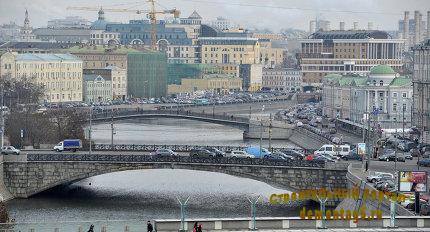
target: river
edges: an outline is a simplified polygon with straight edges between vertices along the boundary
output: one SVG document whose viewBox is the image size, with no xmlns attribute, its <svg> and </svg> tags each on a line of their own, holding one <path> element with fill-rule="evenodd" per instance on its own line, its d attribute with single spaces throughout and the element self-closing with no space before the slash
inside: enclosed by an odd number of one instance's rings
<svg viewBox="0 0 430 232">
<path fill-rule="evenodd" d="M 86 179 L 67 186 L 63 186 L 35 195 L 28 199 L 15 199 L 7 203 L 12 218 L 19 222 L 85 221 L 110 220 L 136 220 L 180 218 L 180 208 L 176 196 L 183 198 L 190 196 L 189 204 L 187 208 L 187 216 L 195 218 L 226 217 L 248 217 L 250 213 L 250 204 L 247 198 L 258 195 L 262 197 L 257 206 L 257 216 L 263 217 L 274 216 L 298 216 L 299 206 L 271 205 L 267 202 L 270 194 L 286 192 L 286 190 L 278 189 L 261 182 L 217 173 L 174 169 L 176 170 L 146 170 L 128 171 L 106 174 Z M 243 141 L 242 136 L 242 131 L 225 126 L 187 120 L 159 119 L 136 119 L 115 122 L 115 143 L 140 144 L 188 144 L 211 145 L 241 145 L 258 144 L 259 140 Z M 110 143 L 110 123 L 93 125 L 93 137 L 96 143 Z M 292 145 L 285 141 L 273 141 L 274 146 Z"/>
</svg>

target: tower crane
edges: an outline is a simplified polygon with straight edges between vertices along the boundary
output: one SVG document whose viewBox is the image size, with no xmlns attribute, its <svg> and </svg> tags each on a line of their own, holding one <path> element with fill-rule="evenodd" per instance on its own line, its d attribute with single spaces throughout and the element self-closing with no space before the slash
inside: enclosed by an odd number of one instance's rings
<svg viewBox="0 0 430 232">
<path fill-rule="evenodd" d="M 146 13 L 147 17 L 150 21 L 151 27 L 150 35 L 151 39 L 151 47 L 152 51 L 157 49 L 156 43 L 157 25 L 156 27 L 157 19 L 157 15 L 162 14 L 172 14 L 175 18 L 179 18 L 180 14 L 180 11 L 175 8 L 170 10 L 157 11 L 155 7 L 155 0 L 147 0 L 148 3 L 150 3 L 150 10 L 139 10 L 127 9 L 105 8 L 99 7 L 101 8 L 93 7 L 67 7 L 67 10 L 71 10 L 94 11 L 98 11 L 102 10 L 108 12 L 113 12 L 122 13 L 124 12 L 129 13 L 142 14 Z"/>
</svg>

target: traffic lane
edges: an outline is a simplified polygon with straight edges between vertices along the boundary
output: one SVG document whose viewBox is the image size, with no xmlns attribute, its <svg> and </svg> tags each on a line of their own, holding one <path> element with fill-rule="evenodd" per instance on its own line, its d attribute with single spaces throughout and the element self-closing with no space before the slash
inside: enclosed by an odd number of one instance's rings
<svg viewBox="0 0 430 232">
<path fill-rule="evenodd" d="M 264 105 L 264 111 L 273 110 L 279 110 L 289 108 L 295 103 L 291 101 L 284 101 L 282 102 L 263 102 L 247 103 L 220 105 L 211 105 L 195 107 L 188 107 L 190 108 L 185 107 L 185 109 L 194 112 L 201 113 L 204 109 L 205 113 L 212 113 L 213 109 L 215 114 L 220 114 L 220 112 L 240 114 L 241 113 L 245 114 L 249 114 L 251 108 L 251 113 L 261 113 Z"/>
</svg>

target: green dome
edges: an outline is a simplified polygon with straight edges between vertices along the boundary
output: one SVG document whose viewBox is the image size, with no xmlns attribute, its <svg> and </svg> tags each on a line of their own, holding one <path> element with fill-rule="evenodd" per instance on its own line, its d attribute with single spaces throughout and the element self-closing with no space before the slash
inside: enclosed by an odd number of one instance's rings
<svg viewBox="0 0 430 232">
<path fill-rule="evenodd" d="M 386 65 L 380 65 L 376 66 L 372 68 L 371 67 L 370 74 L 396 74 L 396 73 L 390 66 Z"/>
</svg>

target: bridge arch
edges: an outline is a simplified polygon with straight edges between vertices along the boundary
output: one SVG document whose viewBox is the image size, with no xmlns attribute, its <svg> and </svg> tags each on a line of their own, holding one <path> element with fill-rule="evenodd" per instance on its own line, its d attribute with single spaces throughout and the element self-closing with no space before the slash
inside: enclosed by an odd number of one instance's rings
<svg viewBox="0 0 430 232">
<path fill-rule="evenodd" d="M 59 185 L 71 183 L 87 178 L 109 173 L 132 170 L 159 169 L 184 169 L 200 171 L 216 172 L 239 177 L 251 179 L 263 182 L 275 187 L 287 189 L 293 191 L 303 189 L 327 187 L 346 187 L 346 169 L 332 170 L 326 170 L 323 164 L 303 161 L 287 162 L 283 164 L 278 161 L 262 160 L 258 159 L 250 160 L 212 159 L 195 159 L 188 157 L 166 158 L 141 155 L 114 155 L 62 154 L 56 154 L 27 154 L 27 162 L 4 162 L 4 183 L 14 197 L 26 198 Z M 27 183 L 24 187 L 21 183 Z"/>
<path fill-rule="evenodd" d="M 145 43 L 140 39 L 134 39 L 130 41 L 130 45 L 140 45 Z"/>
</svg>

